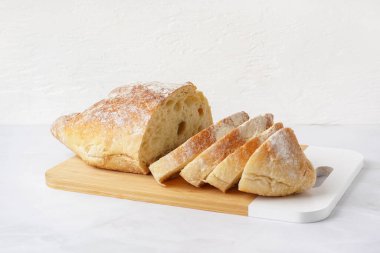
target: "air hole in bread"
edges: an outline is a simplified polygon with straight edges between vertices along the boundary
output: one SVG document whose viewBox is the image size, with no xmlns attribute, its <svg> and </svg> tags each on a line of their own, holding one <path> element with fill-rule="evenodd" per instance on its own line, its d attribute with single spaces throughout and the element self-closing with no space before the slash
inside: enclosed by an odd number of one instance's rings
<svg viewBox="0 0 380 253">
<path fill-rule="evenodd" d="M 203 108 L 199 108 L 198 111 L 199 116 L 203 116 L 204 115 L 204 111 Z"/>
<path fill-rule="evenodd" d="M 183 121 L 178 124 L 177 135 L 179 135 L 183 134 L 183 133 L 185 130 L 186 126 L 186 122 L 184 121 Z"/>
<path fill-rule="evenodd" d="M 198 128 L 198 132 L 199 132 L 204 129 L 202 127 L 201 124 Z"/>
<path fill-rule="evenodd" d="M 168 106 L 170 106 L 174 104 L 174 101 L 172 100 L 168 100 L 166 104 Z"/>
<path fill-rule="evenodd" d="M 181 106 L 181 102 L 177 102 L 174 107 L 174 110 L 178 112 L 179 110 L 180 112 Z"/>
<path fill-rule="evenodd" d="M 207 102 L 201 92 L 194 95 L 190 95 L 185 93 L 177 95 L 178 96 L 167 101 L 162 108 L 153 115 L 149 121 L 149 124 L 144 135 L 143 146 L 139 155 L 141 160 L 148 164 L 154 162 L 157 158 L 169 152 L 195 134 L 204 128 L 212 123 L 211 117 Z M 203 109 L 203 117 L 200 116 L 198 111 L 199 107 Z M 152 141 L 156 136 L 160 138 L 156 141 Z"/>
</svg>

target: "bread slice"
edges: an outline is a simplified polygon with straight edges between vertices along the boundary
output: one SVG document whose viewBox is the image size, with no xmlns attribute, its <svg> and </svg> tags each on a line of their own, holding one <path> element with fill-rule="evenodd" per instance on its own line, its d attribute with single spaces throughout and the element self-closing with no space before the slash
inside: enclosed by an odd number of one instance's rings
<svg viewBox="0 0 380 253">
<path fill-rule="evenodd" d="M 315 184 L 316 174 L 311 163 L 304 154 L 292 129 L 288 128 L 283 128 L 267 139 L 255 152 L 248 161 L 245 167 L 238 187 L 240 191 L 251 193 L 264 196 L 283 196 L 301 192 L 310 188 Z"/>
<path fill-rule="evenodd" d="M 241 177 L 244 167 L 250 157 L 261 144 L 268 138 L 277 131 L 283 127 L 283 123 L 275 123 L 274 125 L 257 136 L 253 137 L 243 145 L 236 149 L 233 153 L 228 156 L 220 163 L 216 166 L 214 170 L 210 173 L 206 179 L 206 182 L 212 185 L 222 191 L 225 192 L 237 183 Z"/>
<path fill-rule="evenodd" d="M 54 136 L 89 164 L 100 168 L 145 174 L 149 173 L 148 165 L 153 162 L 159 157 L 169 152 L 195 134 L 212 124 L 211 110 L 203 93 L 197 90 L 195 85 L 189 82 L 182 84 L 167 84 L 155 82 L 153 83 L 137 83 L 117 88 L 111 92 L 107 98 L 100 101 L 81 113 L 77 113 L 61 117 L 55 121 L 51 129 Z"/>
<path fill-rule="evenodd" d="M 247 140 L 265 130 L 273 124 L 273 114 L 268 114 L 256 117 L 247 121 L 216 142 L 203 152 L 191 162 L 179 173 L 188 182 L 197 187 L 201 186 L 204 182 L 204 180 L 215 167 L 218 164 L 227 156 L 234 151 L 240 146 L 244 144 Z"/>
<path fill-rule="evenodd" d="M 221 120 L 215 124 L 203 130 L 189 139 L 181 145 L 171 152 L 150 165 L 149 169 L 157 182 L 161 184 L 167 179 L 179 173 L 181 169 L 195 158 L 199 154 L 218 140 L 249 119 L 248 113 L 243 112 L 239 112 Z"/>
</svg>

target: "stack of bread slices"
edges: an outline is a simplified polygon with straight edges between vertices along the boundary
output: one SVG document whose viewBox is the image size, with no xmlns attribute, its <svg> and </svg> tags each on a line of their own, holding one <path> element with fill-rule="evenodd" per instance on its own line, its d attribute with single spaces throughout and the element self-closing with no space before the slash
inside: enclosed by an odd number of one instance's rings
<svg viewBox="0 0 380 253">
<path fill-rule="evenodd" d="M 315 173 L 311 164 L 305 156 L 299 144 L 293 131 L 289 128 L 284 128 L 282 123 L 273 123 L 273 114 L 260 115 L 250 119 L 245 112 L 239 112 L 228 117 L 205 129 L 162 158 L 150 165 L 150 170 L 157 182 L 161 184 L 166 180 L 178 174 L 188 182 L 197 187 L 207 183 L 225 192 L 237 184 L 240 191 L 266 196 L 283 196 L 304 191 L 315 184 Z M 213 140 L 199 142 L 199 136 L 203 136 L 206 131 L 213 134 L 206 134 Z M 245 121 L 234 128 L 230 127 L 232 122 L 238 122 Z M 231 129 L 220 134 L 218 130 L 228 128 Z"/>
<path fill-rule="evenodd" d="M 282 123 L 274 123 L 272 113 L 251 117 L 245 112 L 238 112 L 212 124 L 211 110 L 205 97 L 192 83 L 178 84 L 165 84 L 157 83 L 138 83 L 114 89 L 107 98 L 100 101 L 83 112 L 60 117 L 52 126 L 52 134 L 89 164 L 101 168 L 143 174 L 151 173 L 157 182 L 162 185 L 168 180 L 179 175 L 185 180 L 196 187 L 200 187 L 204 184 L 209 184 L 225 192 L 237 185 L 240 191 L 266 196 L 283 196 L 305 191 L 314 185 L 316 176 L 313 166 L 304 154 L 292 129 L 284 127 Z"/>
</svg>

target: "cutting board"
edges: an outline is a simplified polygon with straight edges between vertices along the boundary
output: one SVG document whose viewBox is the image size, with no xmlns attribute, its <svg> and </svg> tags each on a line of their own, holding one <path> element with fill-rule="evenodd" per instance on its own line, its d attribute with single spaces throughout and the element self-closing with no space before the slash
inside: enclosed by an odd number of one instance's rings
<svg viewBox="0 0 380 253">
<path fill-rule="evenodd" d="M 340 198 L 363 166 L 363 156 L 356 151 L 309 146 L 304 152 L 317 170 L 317 172 L 322 171 L 321 176 L 317 181 L 319 185 L 304 193 L 280 198 L 267 198 L 241 192 L 235 188 L 227 193 L 223 193 L 209 185 L 198 188 L 192 186 L 179 177 L 167 182 L 166 188 L 157 184 L 151 175 L 140 175 L 99 169 L 89 166 L 77 157 L 73 157 L 46 171 L 46 182 L 49 187 L 63 190 L 93 194 L 154 203 L 211 211 L 292 222 L 315 222 L 328 217 Z"/>
</svg>

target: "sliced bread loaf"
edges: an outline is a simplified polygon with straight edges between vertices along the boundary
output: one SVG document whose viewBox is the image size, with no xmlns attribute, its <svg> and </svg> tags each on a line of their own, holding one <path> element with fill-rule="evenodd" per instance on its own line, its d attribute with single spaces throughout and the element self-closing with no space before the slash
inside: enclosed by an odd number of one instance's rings
<svg viewBox="0 0 380 253">
<path fill-rule="evenodd" d="M 284 126 L 282 123 L 276 123 L 271 127 L 260 134 L 252 138 L 243 145 L 236 149 L 233 153 L 229 155 L 220 163 L 216 166 L 214 170 L 210 173 L 206 179 L 206 182 L 212 185 L 222 191 L 225 192 L 237 183 L 241 177 L 244 167 L 250 157 L 261 144 L 269 137 Z"/>
<path fill-rule="evenodd" d="M 218 140 L 249 119 L 248 113 L 243 112 L 239 112 L 221 120 L 215 124 L 203 130 L 189 139 L 174 150 L 150 165 L 149 168 L 156 181 L 161 184 L 167 179 L 179 173 L 183 167 L 193 160 L 198 155 Z"/>
<path fill-rule="evenodd" d="M 256 117 L 247 121 L 216 142 L 198 156 L 183 169 L 179 174 L 188 182 L 197 187 L 201 186 L 208 175 L 222 160 L 251 138 L 265 130 L 273 124 L 273 114 L 265 114 L 265 115 Z"/>
</svg>

